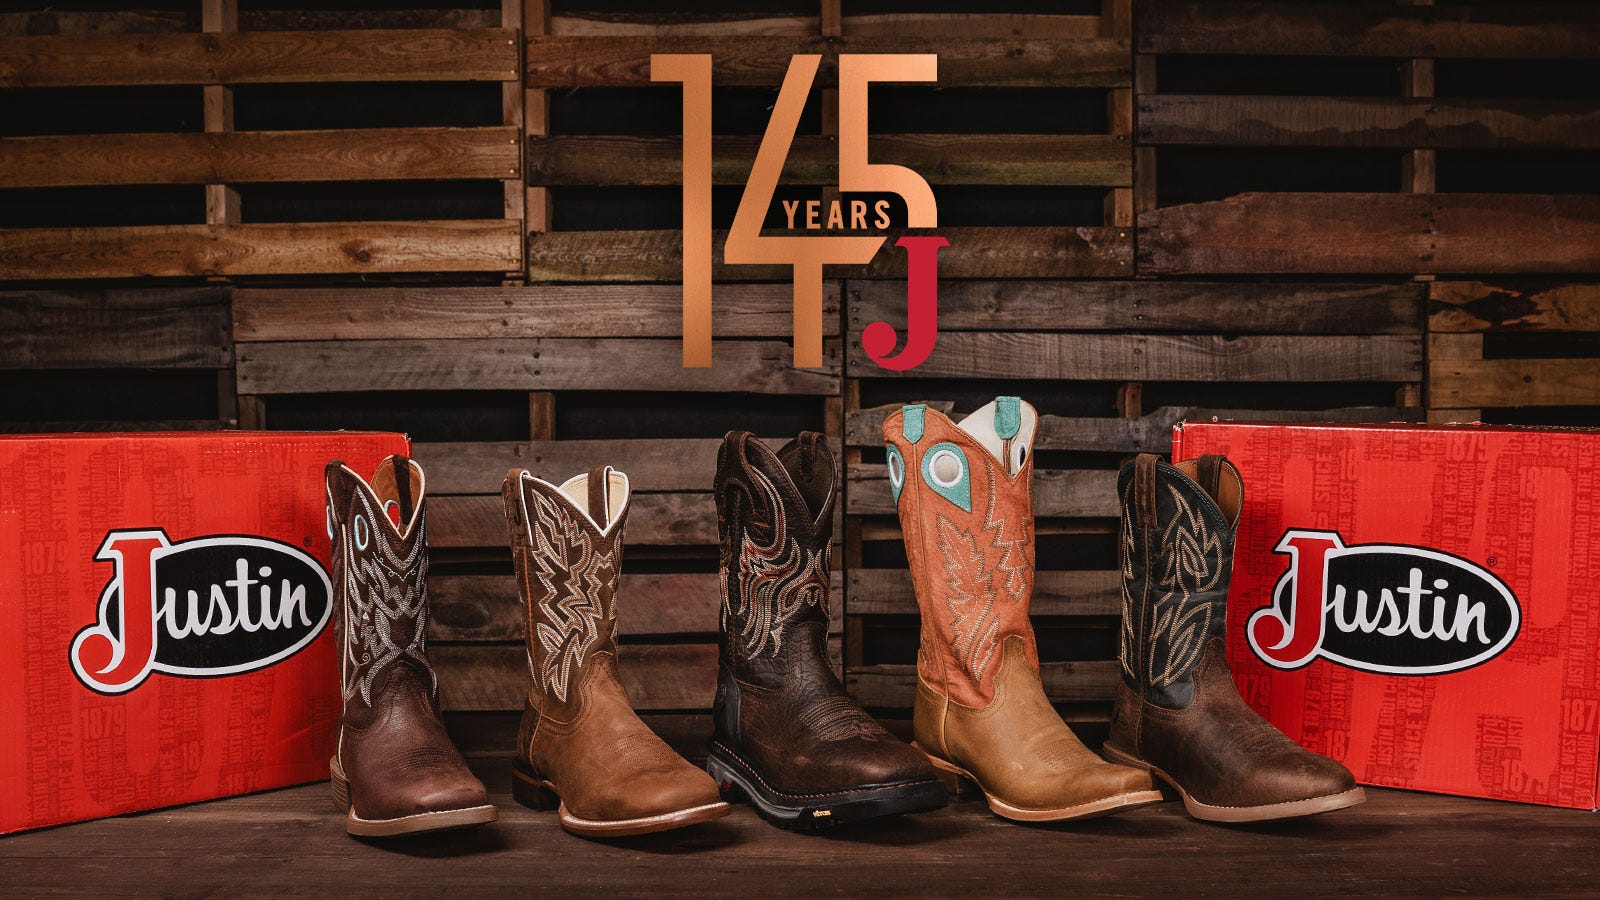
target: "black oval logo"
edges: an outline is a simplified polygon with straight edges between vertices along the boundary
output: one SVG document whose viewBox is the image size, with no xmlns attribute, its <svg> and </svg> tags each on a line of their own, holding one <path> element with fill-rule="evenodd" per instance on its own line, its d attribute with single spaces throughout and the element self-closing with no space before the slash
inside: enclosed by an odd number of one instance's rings
<svg viewBox="0 0 1600 900">
<path fill-rule="evenodd" d="M 285 659 L 307 646 L 323 631 L 332 614 L 332 585 L 326 571 L 312 556 L 289 544 L 257 536 L 215 535 L 172 543 L 159 528 L 109 532 L 95 559 L 115 563 L 116 572 L 101 594 L 98 621 L 77 633 L 70 652 L 74 672 L 88 687 L 102 693 L 123 693 L 139 685 L 152 671 L 183 677 L 217 677 L 253 671 Z"/>
</svg>

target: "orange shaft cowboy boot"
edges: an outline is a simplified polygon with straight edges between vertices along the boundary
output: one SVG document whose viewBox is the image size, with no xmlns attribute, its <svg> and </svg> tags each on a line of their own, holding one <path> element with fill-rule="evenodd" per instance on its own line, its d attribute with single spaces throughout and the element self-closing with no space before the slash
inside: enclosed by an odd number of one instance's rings
<svg viewBox="0 0 1600 900">
<path fill-rule="evenodd" d="M 922 622 L 914 719 L 915 740 L 953 789 L 976 783 L 996 815 L 1020 821 L 1053 821 L 1110 814 L 1161 800 L 1146 772 L 1107 763 L 1085 747 L 1060 718 L 1044 693 L 1028 609 L 1033 583 L 1032 443 L 1038 419 L 1034 408 L 1014 397 L 1000 397 L 957 424 L 936 410 L 914 404 L 890 415 L 884 425 L 890 483 L 897 505 Z"/>
<path fill-rule="evenodd" d="M 504 483 L 503 496 L 515 569 L 525 612 L 527 657 L 532 675 L 513 768 L 513 796 L 534 809 L 557 808 L 560 824 L 571 833 L 588 837 L 619 837 L 661 831 L 718 819 L 731 811 L 711 777 L 678 755 L 636 716 L 618 676 L 615 597 L 623 546 L 622 533 L 631 497 L 627 476 L 604 466 L 557 486 L 513 469 Z"/>
</svg>

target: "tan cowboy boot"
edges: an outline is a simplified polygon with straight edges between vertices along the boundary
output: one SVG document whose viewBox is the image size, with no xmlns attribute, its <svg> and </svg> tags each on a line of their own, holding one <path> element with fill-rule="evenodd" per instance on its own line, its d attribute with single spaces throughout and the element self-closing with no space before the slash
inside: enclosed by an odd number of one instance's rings
<svg viewBox="0 0 1600 900">
<path fill-rule="evenodd" d="M 711 777 L 679 756 L 637 717 L 617 676 L 614 594 L 622 555 L 622 533 L 631 495 L 625 474 L 604 466 L 555 486 L 519 469 L 510 471 L 502 489 L 514 562 L 526 616 L 526 646 L 532 676 L 513 769 L 513 796 L 534 809 L 558 808 L 559 821 L 569 832 L 588 837 L 618 837 L 666 830 L 722 818 L 730 812 Z"/>
<path fill-rule="evenodd" d="M 339 461 L 328 463 L 325 474 L 333 555 L 333 580 L 338 607 L 343 705 L 337 751 L 330 765 L 334 798 L 347 813 L 347 831 L 358 836 L 391 836 L 487 823 L 497 819 L 481 782 L 472 774 L 448 736 L 440 719 L 437 680 L 426 653 L 428 551 L 425 518 L 425 480 L 420 465 L 404 457 L 392 456 L 382 462 L 370 484 Z"/>
<path fill-rule="evenodd" d="M 1032 441 L 1037 422 L 1035 409 L 1014 397 L 1001 397 L 957 424 L 935 410 L 914 404 L 890 415 L 884 424 L 891 489 L 897 504 L 922 623 L 913 725 L 917 746 L 925 751 L 953 790 L 975 782 L 997 815 L 1021 821 L 1052 821 L 1110 814 L 1161 800 L 1147 773 L 1105 762 L 1085 747 L 1062 721 L 1044 694 L 1028 607 L 1033 583 Z"/>
<path fill-rule="evenodd" d="M 1103 749 L 1110 759 L 1149 770 L 1180 792 L 1188 812 L 1198 819 L 1221 822 L 1264 821 L 1319 813 L 1360 804 L 1366 797 L 1350 772 L 1337 762 L 1305 750 L 1246 705 L 1234 683 L 1225 654 L 1226 608 L 1244 486 L 1238 470 L 1225 457 L 1210 455 L 1172 465 L 1146 453 L 1123 467 L 1118 483 L 1123 512 L 1119 543 L 1123 578 L 1123 625 L 1120 644 L 1121 678 L 1110 735 Z"/>
</svg>

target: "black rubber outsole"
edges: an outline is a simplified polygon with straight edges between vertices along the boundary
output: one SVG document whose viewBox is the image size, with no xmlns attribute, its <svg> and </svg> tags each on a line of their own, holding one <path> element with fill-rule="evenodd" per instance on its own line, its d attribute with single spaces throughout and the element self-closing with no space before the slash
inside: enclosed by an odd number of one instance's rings
<svg viewBox="0 0 1600 900">
<path fill-rule="evenodd" d="M 855 787 L 821 794 L 798 796 L 785 794 L 768 787 L 755 769 L 732 751 L 717 743 L 713 743 L 705 766 L 726 797 L 748 799 L 760 817 L 774 826 L 799 833 L 813 834 L 856 822 L 894 815 L 933 811 L 947 806 L 947 790 L 937 779 Z"/>
</svg>

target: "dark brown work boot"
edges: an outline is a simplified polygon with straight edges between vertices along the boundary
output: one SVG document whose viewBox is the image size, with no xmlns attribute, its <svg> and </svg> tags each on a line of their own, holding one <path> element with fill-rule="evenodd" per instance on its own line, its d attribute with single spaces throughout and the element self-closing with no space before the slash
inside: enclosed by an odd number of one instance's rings
<svg viewBox="0 0 1600 900">
<path fill-rule="evenodd" d="M 1225 655 L 1226 606 L 1244 484 L 1236 468 L 1222 456 L 1208 456 L 1172 466 L 1147 453 L 1123 467 L 1117 482 L 1123 510 L 1119 545 L 1123 578 L 1122 677 L 1105 752 L 1110 760 L 1146 768 L 1179 791 L 1191 816 L 1219 822 L 1249 822 L 1302 816 L 1352 806 L 1366 799 L 1349 771 L 1336 762 L 1303 749 L 1252 710 L 1236 690 Z"/>
<path fill-rule="evenodd" d="M 339 461 L 330 462 L 325 472 L 333 555 L 332 578 L 340 611 L 341 678 L 344 702 L 337 752 L 330 765 L 334 798 L 347 813 L 347 830 L 355 836 L 392 836 L 479 824 L 497 819 L 481 782 L 472 774 L 448 736 L 440 718 L 437 681 L 426 652 L 428 554 L 424 508 L 425 481 L 421 467 L 406 457 L 392 456 L 382 462 L 370 484 Z"/>
<path fill-rule="evenodd" d="M 603 466 L 558 486 L 513 469 L 504 483 L 503 494 L 514 563 L 526 617 L 526 646 L 532 677 L 513 767 L 513 794 L 519 802 L 537 809 L 557 808 L 559 821 L 569 832 L 588 837 L 619 837 L 661 831 L 722 818 L 730 811 L 711 778 L 677 754 L 637 717 L 617 676 L 615 592 L 622 554 L 622 533 L 631 495 L 626 475 Z"/>
<path fill-rule="evenodd" d="M 834 458 L 822 434 L 805 432 L 776 454 L 751 434 L 732 431 L 720 446 L 714 494 L 718 505 L 722 586 L 719 681 L 714 710 L 714 734 L 707 767 L 725 791 L 744 793 L 766 820 L 782 828 L 810 832 L 857 820 L 944 807 L 946 794 L 926 756 L 895 738 L 850 700 L 830 665 L 826 646 L 829 621 L 829 547 L 836 490 Z"/>
</svg>

